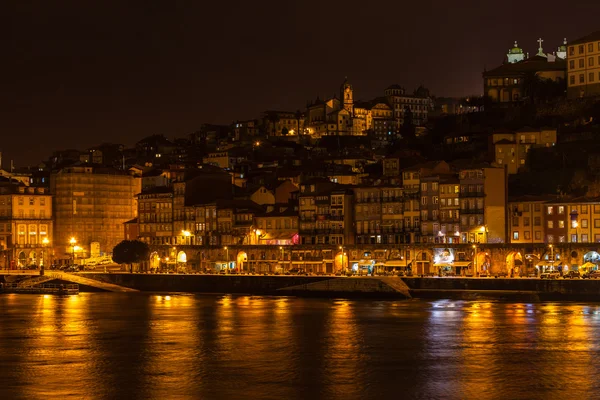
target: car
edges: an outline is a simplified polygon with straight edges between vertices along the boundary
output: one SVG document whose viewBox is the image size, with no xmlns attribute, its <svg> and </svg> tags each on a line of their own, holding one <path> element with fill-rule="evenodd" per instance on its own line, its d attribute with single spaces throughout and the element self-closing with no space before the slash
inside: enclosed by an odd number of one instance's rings
<svg viewBox="0 0 600 400">
<path fill-rule="evenodd" d="M 563 276 L 564 279 L 580 279 L 581 277 L 581 273 L 580 275 L 579 271 L 567 271 Z"/>
<path fill-rule="evenodd" d="M 600 278 L 600 271 L 596 270 L 597 271 L 592 271 L 583 275 L 583 278 L 592 279 L 596 279 Z"/>
<path fill-rule="evenodd" d="M 545 272 L 540 275 L 540 278 L 543 279 L 556 279 L 560 277 L 560 276 L 559 272 L 553 271 L 549 271 L 551 272 Z"/>
<path fill-rule="evenodd" d="M 108 259 L 103 259 L 105 260 L 101 260 L 99 263 L 99 265 L 104 265 L 111 264 L 112 262 L 112 261 Z"/>
</svg>

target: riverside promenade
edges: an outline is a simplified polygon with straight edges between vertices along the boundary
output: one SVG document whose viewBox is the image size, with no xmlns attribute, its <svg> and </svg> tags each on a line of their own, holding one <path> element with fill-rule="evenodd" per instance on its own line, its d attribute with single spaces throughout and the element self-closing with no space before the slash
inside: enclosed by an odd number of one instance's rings
<svg viewBox="0 0 600 400">
<path fill-rule="evenodd" d="M 424 299 L 459 299 L 466 300 L 489 299 L 530 302 L 547 301 L 585 301 L 600 302 L 600 280 L 578 279 L 501 278 L 415 277 L 380 276 L 352 277 L 325 275 L 321 276 L 289 275 L 228 275 L 206 274 L 80 273 L 74 274 L 61 273 L 43 277 L 44 283 L 79 283 L 81 292 L 90 291 L 135 292 L 206 293 L 312 297 L 403 299 L 419 298 Z M 2 279 L 25 282 L 34 278 L 22 273 L 18 279 L 13 275 L 0 275 Z"/>
<path fill-rule="evenodd" d="M 540 301 L 600 301 L 600 280 L 578 279 L 498 278 L 458 278 L 454 277 L 432 278 L 376 276 L 370 277 L 313 276 L 293 275 L 252 275 L 170 274 L 86 273 L 87 278 L 145 292 L 168 292 L 219 293 L 317 297 L 353 297 L 399 299 L 421 298 L 432 299 L 490 299 L 533 302 Z"/>
</svg>

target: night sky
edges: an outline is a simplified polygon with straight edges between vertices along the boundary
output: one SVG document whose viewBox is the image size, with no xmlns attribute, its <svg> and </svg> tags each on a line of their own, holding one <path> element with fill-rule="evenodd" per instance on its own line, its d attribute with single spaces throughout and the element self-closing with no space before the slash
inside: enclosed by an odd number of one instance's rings
<svg viewBox="0 0 600 400">
<path fill-rule="evenodd" d="M 600 0 L 495 1 L 479 0 L 436 1 L 258 1 L 117 1 L 9 0 L 1 3 L 0 41 L 2 56 L 0 63 L 0 144 L 5 169 L 12 158 L 19 167 L 46 159 L 55 148 L 83 148 L 106 141 L 131 145 L 147 135 L 159 133 L 173 138 L 195 131 L 203 123 L 229 123 L 236 119 L 253 119 L 266 109 L 296 110 L 304 107 L 308 99 L 334 95 L 346 75 L 353 84 L 357 101 L 382 95 L 388 85 L 396 82 L 411 90 L 422 83 L 438 96 L 462 96 L 482 92 L 481 71 L 499 65 L 514 40 L 534 55 L 538 36 L 543 38 L 545 51 L 555 50 L 565 36 L 571 40 L 599 29 Z"/>
</svg>

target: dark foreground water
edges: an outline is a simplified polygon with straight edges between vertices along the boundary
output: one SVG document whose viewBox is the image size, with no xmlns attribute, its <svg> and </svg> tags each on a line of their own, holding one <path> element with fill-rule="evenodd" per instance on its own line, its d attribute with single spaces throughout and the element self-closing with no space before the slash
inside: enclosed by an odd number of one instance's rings
<svg viewBox="0 0 600 400">
<path fill-rule="evenodd" d="M 600 306 L 593 304 L 528 304 L 446 301 L 358 301 L 232 296 L 121 294 L 83 294 L 70 297 L 23 295 L 0 295 L 0 399 L 305 399 L 553 399 L 600 398 Z"/>
</svg>

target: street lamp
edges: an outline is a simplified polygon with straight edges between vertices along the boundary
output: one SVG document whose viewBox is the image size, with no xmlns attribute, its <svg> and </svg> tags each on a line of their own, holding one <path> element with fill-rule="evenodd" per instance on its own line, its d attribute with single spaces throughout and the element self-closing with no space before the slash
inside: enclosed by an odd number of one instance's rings
<svg viewBox="0 0 600 400">
<path fill-rule="evenodd" d="M 550 255 L 551 261 L 550 259 L 551 267 L 552 272 L 554 269 L 554 255 L 553 244 L 551 244 L 549 245 L 550 251 Z"/>
<path fill-rule="evenodd" d="M 226 251 L 226 260 L 227 270 L 229 273 L 228 269 L 229 271 L 229 250 L 227 246 L 224 247 L 224 248 Z"/>
<path fill-rule="evenodd" d="M 46 237 L 45 236 L 42 240 L 42 244 L 43 244 L 41 261 L 40 270 L 40 275 L 43 275 L 46 262 L 45 261 L 45 250 L 49 243 L 50 242 L 48 238 Z"/>
<path fill-rule="evenodd" d="M 477 247 L 474 243 L 472 246 L 474 250 L 474 276 L 476 277 L 478 276 L 477 265 Z"/>
<path fill-rule="evenodd" d="M 283 246 L 280 246 L 279 248 L 281 251 L 281 264 L 282 272 L 283 272 L 285 268 L 284 267 L 284 250 Z"/>
<path fill-rule="evenodd" d="M 73 237 L 72 236 L 69 240 L 69 242 L 72 248 L 72 265 L 76 264 L 75 263 L 75 246 L 77 242 L 77 240 Z"/>
<path fill-rule="evenodd" d="M 344 258 L 345 254 L 344 250 L 344 246 L 339 246 L 339 248 L 341 251 L 342 252 L 341 257 L 341 265 L 342 273 L 344 273 L 345 275 L 346 270 L 345 272 Z"/>
<path fill-rule="evenodd" d="M 182 230 L 182 235 L 186 240 L 185 239 L 184 244 L 191 244 L 189 243 L 190 239 L 189 239 L 191 236 L 191 232 L 187 230 Z"/>
</svg>

